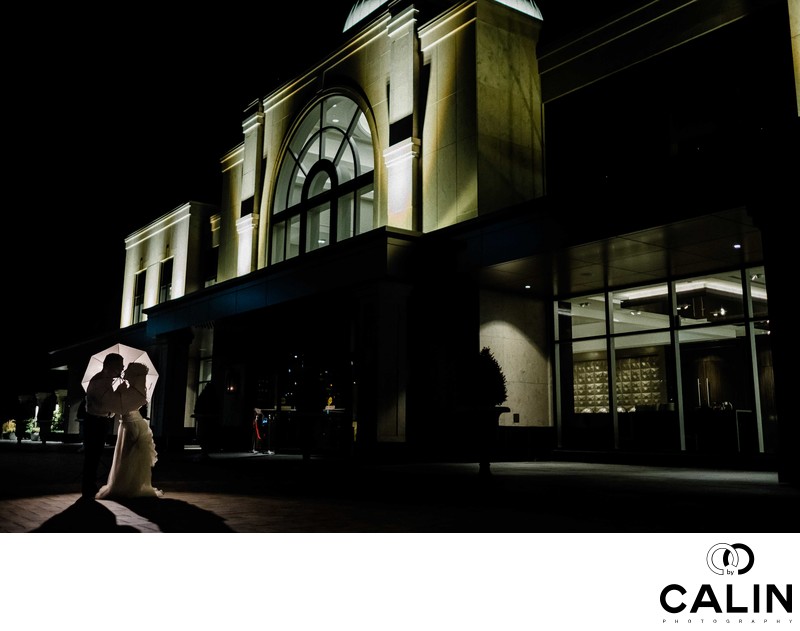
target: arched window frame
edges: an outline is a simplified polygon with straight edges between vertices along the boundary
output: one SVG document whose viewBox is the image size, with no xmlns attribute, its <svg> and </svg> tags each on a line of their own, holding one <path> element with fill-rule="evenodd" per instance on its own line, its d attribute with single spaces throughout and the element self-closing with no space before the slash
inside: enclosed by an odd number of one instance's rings
<svg viewBox="0 0 800 631">
<path fill-rule="evenodd" d="M 269 262 L 275 264 L 341 241 L 377 227 L 378 221 L 375 200 L 375 168 L 376 159 L 373 128 L 365 110 L 351 95 L 336 92 L 326 95 L 306 109 L 293 127 L 278 168 L 271 212 L 269 244 Z M 350 117 L 340 123 L 336 112 L 347 112 Z"/>
</svg>

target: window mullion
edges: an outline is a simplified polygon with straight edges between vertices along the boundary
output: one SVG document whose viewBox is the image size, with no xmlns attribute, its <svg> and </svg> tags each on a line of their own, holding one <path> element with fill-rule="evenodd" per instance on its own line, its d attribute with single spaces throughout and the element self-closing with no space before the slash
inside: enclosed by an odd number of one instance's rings
<svg viewBox="0 0 800 631">
<path fill-rule="evenodd" d="M 323 98 L 297 126 L 295 135 L 285 150 L 284 161 L 294 161 L 284 166 L 290 170 L 279 184 L 286 187 L 285 191 L 276 192 L 276 199 L 286 199 L 285 208 L 276 205 L 272 217 L 273 226 L 284 223 L 282 243 L 273 245 L 283 250 L 283 260 L 315 250 L 317 245 L 309 243 L 309 230 L 313 230 L 315 219 L 311 214 L 326 205 L 329 218 L 326 238 L 329 243 L 335 243 L 357 233 L 361 225 L 360 217 L 366 207 L 368 213 L 373 202 L 359 198 L 358 189 L 373 186 L 374 179 L 373 170 L 363 174 L 362 156 L 358 152 L 360 145 L 364 151 L 372 141 L 370 133 L 363 136 L 363 142 L 358 142 L 355 136 L 360 134 L 360 123 L 364 114 L 356 103 L 341 96 Z M 352 111 L 349 121 L 332 122 L 340 112 L 332 109 L 333 104 L 344 105 L 342 115 Z M 321 180 L 314 183 L 315 178 L 321 178 L 321 169 L 329 174 L 330 183 L 323 186 Z M 344 224 L 340 225 L 338 218 L 340 208 L 348 215 Z M 365 229 L 370 229 L 371 221 Z"/>
</svg>

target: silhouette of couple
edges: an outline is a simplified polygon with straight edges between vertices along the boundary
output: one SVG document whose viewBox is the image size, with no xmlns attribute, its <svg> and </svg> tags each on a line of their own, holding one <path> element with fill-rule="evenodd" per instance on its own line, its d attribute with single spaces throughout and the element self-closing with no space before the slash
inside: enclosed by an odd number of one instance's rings
<svg viewBox="0 0 800 631">
<path fill-rule="evenodd" d="M 92 377 L 86 389 L 86 411 L 84 421 L 84 463 L 82 479 L 82 497 L 86 499 L 105 499 L 139 497 L 162 497 L 164 492 L 153 487 L 151 481 L 152 469 L 158 458 L 149 422 L 140 414 L 140 409 L 147 404 L 146 387 L 146 378 L 149 368 L 143 364 L 131 362 L 125 369 L 123 356 L 110 352 L 104 359 L 102 370 Z M 106 484 L 97 488 L 97 472 L 112 419 L 120 421 L 110 472 Z"/>
</svg>

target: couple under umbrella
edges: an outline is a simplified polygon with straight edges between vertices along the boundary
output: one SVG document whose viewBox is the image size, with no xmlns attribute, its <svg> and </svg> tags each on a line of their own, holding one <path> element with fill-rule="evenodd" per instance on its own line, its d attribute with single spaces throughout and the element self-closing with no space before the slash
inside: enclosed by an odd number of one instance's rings
<svg viewBox="0 0 800 631">
<path fill-rule="evenodd" d="M 158 459 L 150 423 L 139 411 L 150 401 L 158 374 L 147 353 L 118 343 L 91 358 L 82 381 L 86 394 L 86 412 L 84 422 L 85 455 L 81 496 L 88 499 L 106 499 L 136 497 L 160 497 L 164 492 L 153 487 L 151 481 L 152 469 Z M 112 463 L 107 482 L 97 489 L 97 470 L 112 418 L 119 425 Z"/>
</svg>

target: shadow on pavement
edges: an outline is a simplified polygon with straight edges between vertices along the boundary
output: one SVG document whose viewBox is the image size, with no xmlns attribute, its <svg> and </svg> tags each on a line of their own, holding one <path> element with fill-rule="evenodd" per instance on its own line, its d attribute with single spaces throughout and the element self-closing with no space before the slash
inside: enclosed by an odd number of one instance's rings
<svg viewBox="0 0 800 631">
<path fill-rule="evenodd" d="M 162 533 L 199 533 L 234 532 L 231 528 L 226 525 L 224 519 L 214 513 L 180 500 L 165 498 L 145 497 L 143 498 L 120 498 L 115 501 L 157 525 Z"/>
<path fill-rule="evenodd" d="M 30 532 L 67 533 L 87 533 L 138 532 L 135 528 L 128 526 L 122 526 L 117 523 L 115 514 L 100 503 L 90 499 L 79 498 L 75 503 L 60 513 L 52 517 Z"/>
</svg>

